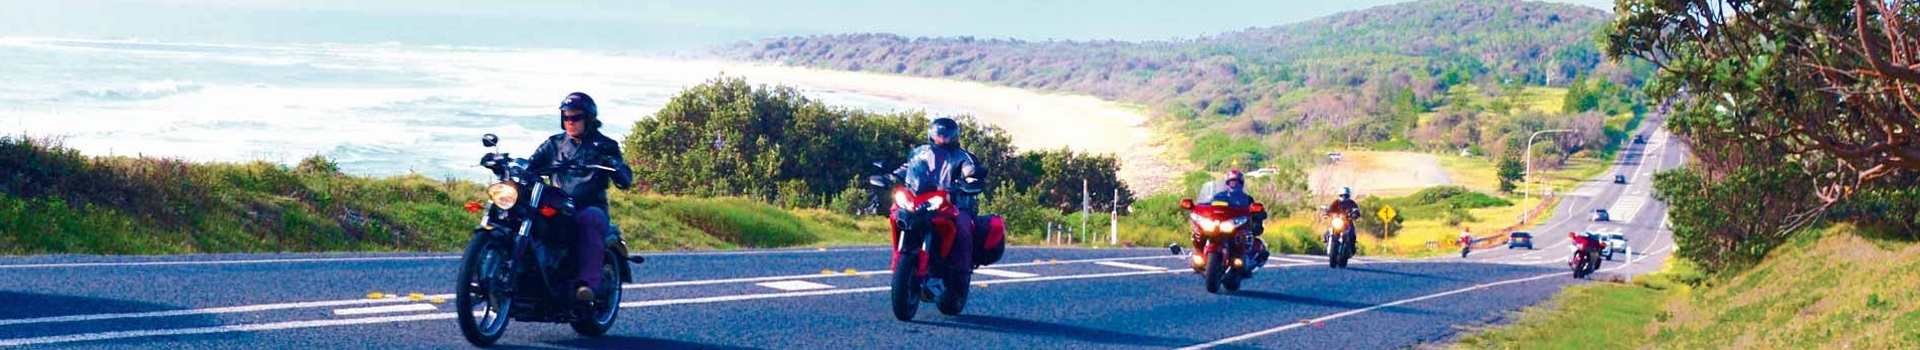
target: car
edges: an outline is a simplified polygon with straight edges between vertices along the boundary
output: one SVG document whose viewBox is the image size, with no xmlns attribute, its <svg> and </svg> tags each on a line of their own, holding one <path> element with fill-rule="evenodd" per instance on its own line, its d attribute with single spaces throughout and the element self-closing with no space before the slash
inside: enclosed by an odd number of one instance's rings
<svg viewBox="0 0 1920 350">
<path fill-rule="evenodd" d="M 1508 249 L 1514 249 L 1523 246 L 1530 250 L 1535 250 L 1530 232 L 1518 231 L 1510 234 L 1508 242 Z"/>
<path fill-rule="evenodd" d="M 1643 144 L 1647 143 L 1647 140 L 1645 135 L 1636 135 L 1633 142 L 1636 144 Z"/>
<path fill-rule="evenodd" d="M 1608 211 L 1604 208 L 1596 208 L 1592 213 L 1591 217 L 1592 221 L 1599 222 L 1610 222 L 1610 216 Z"/>
<path fill-rule="evenodd" d="M 1617 184 L 1625 184 L 1628 182 L 1627 181 L 1626 177 L 1622 174 L 1617 174 L 1614 178 L 1614 183 Z"/>
<path fill-rule="evenodd" d="M 1245 174 L 1247 178 L 1259 178 L 1276 175 L 1278 174 L 1278 169 L 1274 168 L 1263 168 Z"/>
<path fill-rule="evenodd" d="M 1613 252 L 1624 253 L 1627 251 L 1628 243 L 1626 236 L 1620 233 L 1611 233 L 1604 236 L 1609 250 Z"/>
</svg>

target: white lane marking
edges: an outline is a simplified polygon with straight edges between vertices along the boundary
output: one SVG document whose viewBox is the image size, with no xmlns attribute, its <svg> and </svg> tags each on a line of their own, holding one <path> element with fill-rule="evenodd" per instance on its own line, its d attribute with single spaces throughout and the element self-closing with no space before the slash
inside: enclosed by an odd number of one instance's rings
<svg viewBox="0 0 1920 350">
<path fill-rule="evenodd" d="M 1182 348 L 1179 350 L 1189 350 L 1206 349 L 1251 339 L 1306 326 L 1313 323 L 1319 323 L 1354 315 L 1365 313 L 1384 308 L 1459 294 L 1481 291 L 1491 287 L 1532 281 L 1561 276 L 1560 272 L 1530 277 L 1508 280 L 1484 284 L 1387 303 L 1360 309 L 1352 310 L 1312 319 L 1302 323 L 1296 323 L 1241 335 L 1206 343 Z"/>
<path fill-rule="evenodd" d="M 358 315 L 384 313 L 411 312 L 420 311 L 434 311 L 438 308 L 432 304 L 422 303 L 416 304 L 409 304 L 373 307 L 341 309 L 333 310 L 333 314 L 341 316 L 350 315 Z"/>
<path fill-rule="evenodd" d="M 387 298 L 383 299 L 357 299 L 265 304 L 178 310 L 57 316 L 17 319 L 0 319 L 0 326 L 27 324 L 73 322 L 119 319 L 167 317 L 212 314 L 242 313 L 292 309 L 318 308 L 395 303 L 413 301 L 405 298 Z M 848 276 L 844 274 L 816 275 L 800 275 L 664 282 L 622 285 L 626 289 L 651 288 L 773 281 Z M 1175 256 L 1148 256 L 1060 261 L 1060 264 L 1090 262 L 1165 259 L 1179 258 Z M 454 299 L 454 294 L 425 295 L 425 299 Z M 1004 267 L 1044 265 L 1049 262 L 998 265 Z M 857 275 L 887 274 L 891 271 L 863 272 Z"/>
<path fill-rule="evenodd" d="M 1324 259 L 1304 259 L 1296 257 L 1284 256 L 1271 256 L 1269 260 L 1277 260 L 1285 262 L 1296 263 L 1319 263 L 1324 262 Z"/>
<path fill-rule="evenodd" d="M 392 303 L 411 301 L 403 298 L 391 298 L 387 299 L 363 299 L 305 302 L 252 305 L 196 309 L 125 313 L 78 315 L 0 320 L 0 326 L 24 324 L 90 321 L 111 319 L 164 317 L 209 314 L 241 313 L 289 309 L 317 308 Z M 426 296 L 430 298 L 452 299 L 452 294 Z"/>
<path fill-rule="evenodd" d="M 787 291 L 815 290 L 836 288 L 835 286 L 807 281 L 791 280 L 790 281 L 768 282 L 755 284 L 759 286 Z"/>
<path fill-rule="evenodd" d="M 974 272 L 976 274 L 1007 278 L 1027 278 L 1040 276 L 1038 274 L 1001 270 L 980 268 L 982 269 L 975 269 Z"/>
<path fill-rule="evenodd" d="M 689 286 L 750 282 L 757 282 L 802 279 L 811 279 L 850 276 L 845 274 L 811 274 L 807 275 L 776 276 L 686 281 L 662 282 L 622 285 L 626 289 Z M 1087 263 L 1092 262 L 1167 259 L 1176 259 L 1178 256 L 1163 256 L 1128 257 L 1072 260 L 1062 260 L 1057 264 Z M 1055 264 L 1051 262 L 1039 262 L 1035 263 L 997 264 L 994 267 L 1016 267 Z M 891 271 L 882 269 L 852 274 L 856 276 L 865 276 L 891 274 Z"/>
<path fill-rule="evenodd" d="M 124 331 L 13 339 L 0 339 L 0 346 L 17 346 L 146 337 L 277 330 L 347 325 L 372 324 L 451 319 L 456 317 L 454 312 L 416 315 L 310 321 L 298 321 L 248 325 L 238 325 L 176 329 Z M 626 302 L 619 304 L 623 308 L 646 307 L 799 297 L 888 291 L 890 287 L 871 287 L 869 288 L 803 291 L 694 298 Z M 1154 275 L 1166 275 L 1164 271 L 1136 271 L 1127 272 L 1042 277 L 991 281 L 997 284 Z"/>
<path fill-rule="evenodd" d="M 237 325 L 174 329 L 124 331 L 13 339 L 0 339 L 0 347 L 34 345 L 144 337 L 171 336 L 258 331 L 368 324 L 451 319 L 455 318 L 455 313 L 436 313 L 430 314 L 363 318 L 298 321 L 247 325 Z"/>
<path fill-rule="evenodd" d="M 311 258 L 277 259 L 235 260 L 200 261 L 171 261 L 96 263 L 69 263 L 35 264 L 0 265 L 0 269 L 25 268 L 59 268 L 82 267 L 125 267 L 148 266 L 199 265 L 259 264 L 272 263 L 340 262 L 385 261 L 442 260 L 456 260 L 462 258 L 457 255 L 444 256 L 383 257 L 337 258 Z"/>
<path fill-rule="evenodd" d="M 1096 262 L 1095 264 L 1100 265 L 1130 269 L 1152 271 L 1161 271 L 1168 270 L 1168 268 L 1120 262 Z"/>
</svg>

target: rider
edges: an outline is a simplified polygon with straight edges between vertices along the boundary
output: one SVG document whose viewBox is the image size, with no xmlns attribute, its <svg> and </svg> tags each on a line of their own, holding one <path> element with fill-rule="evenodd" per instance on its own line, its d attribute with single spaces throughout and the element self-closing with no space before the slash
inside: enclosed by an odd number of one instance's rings
<svg viewBox="0 0 1920 350">
<path fill-rule="evenodd" d="M 604 261 L 604 246 L 609 227 L 607 188 L 610 182 L 623 190 L 632 186 L 632 171 L 623 159 L 618 143 L 600 132 L 602 122 L 597 119 L 597 106 L 590 96 L 581 92 L 573 92 L 565 97 L 560 105 L 562 133 L 551 137 L 538 147 L 529 160 L 531 170 L 536 173 L 551 174 L 553 183 L 572 197 L 576 210 L 574 218 L 579 232 L 573 252 L 579 270 L 573 282 L 576 286 L 575 297 L 582 301 L 591 301 L 602 283 L 601 266 Z M 615 170 L 610 173 L 601 170 L 578 168 L 582 166 L 604 166 Z"/>
<path fill-rule="evenodd" d="M 1338 191 L 1339 198 L 1329 205 L 1323 215 L 1324 216 L 1341 215 L 1346 219 L 1347 227 L 1344 228 L 1349 236 L 1358 235 L 1354 231 L 1355 225 L 1354 221 L 1360 217 L 1360 209 L 1358 205 L 1351 197 L 1352 192 L 1349 187 L 1343 187 Z"/>
<path fill-rule="evenodd" d="M 957 242 L 973 242 L 974 216 L 977 211 L 977 202 L 973 195 L 962 192 L 977 192 L 985 187 L 985 170 L 976 160 L 973 154 L 961 148 L 959 142 L 961 127 L 954 119 L 944 117 L 933 120 L 928 127 L 929 144 L 915 148 L 907 162 L 893 173 L 893 177 L 902 181 L 906 187 L 915 191 L 939 190 L 948 191 L 959 214 L 956 220 L 957 231 L 955 236 L 941 242 L 941 248 L 952 269 L 964 271 L 972 269 L 972 243 L 953 244 Z"/>
<path fill-rule="evenodd" d="M 1245 176 L 1240 170 L 1230 170 L 1225 180 L 1226 188 L 1212 196 L 1212 201 L 1225 202 L 1230 207 L 1243 209 L 1248 208 L 1254 203 L 1254 199 L 1245 192 Z M 1264 232 L 1265 213 L 1258 213 L 1250 220 L 1248 232 L 1251 237 L 1260 237 Z M 1267 251 L 1263 240 L 1255 238 L 1250 242 L 1255 244 L 1252 248 L 1257 255 L 1256 260 L 1256 266 L 1263 265 L 1266 260 Z"/>
<path fill-rule="evenodd" d="M 1463 231 L 1461 232 L 1457 242 L 1462 248 L 1463 259 L 1469 250 L 1470 250 L 1472 242 L 1472 236 L 1470 228 L 1463 227 Z"/>
</svg>

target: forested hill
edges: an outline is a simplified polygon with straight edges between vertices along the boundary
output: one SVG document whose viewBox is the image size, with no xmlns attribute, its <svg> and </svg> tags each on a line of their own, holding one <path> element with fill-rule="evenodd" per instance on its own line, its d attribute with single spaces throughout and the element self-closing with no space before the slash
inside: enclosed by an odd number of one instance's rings
<svg viewBox="0 0 1920 350">
<path fill-rule="evenodd" d="M 1449 87 L 1462 84 L 1482 85 L 1485 92 L 1500 84 L 1564 86 L 1581 74 L 1629 85 L 1640 75 L 1606 62 L 1592 37 L 1612 16 L 1603 11 L 1583 6 L 1509 0 L 1425 0 L 1348 12 L 1292 24 L 1243 30 L 1189 40 L 1150 42 L 1088 41 L 1029 41 L 964 37 L 912 38 L 888 34 L 851 34 L 767 39 L 721 48 L 722 55 L 737 59 L 780 62 L 792 65 L 980 81 L 1017 87 L 1077 92 L 1146 105 L 1190 131 L 1224 133 L 1238 138 L 1283 139 L 1281 131 L 1316 125 L 1347 129 L 1378 115 L 1423 113 L 1443 104 Z M 1374 142 L 1406 137 L 1411 125 L 1371 136 Z M 1255 13 L 1222 13 L 1233 16 L 1259 16 Z"/>
</svg>

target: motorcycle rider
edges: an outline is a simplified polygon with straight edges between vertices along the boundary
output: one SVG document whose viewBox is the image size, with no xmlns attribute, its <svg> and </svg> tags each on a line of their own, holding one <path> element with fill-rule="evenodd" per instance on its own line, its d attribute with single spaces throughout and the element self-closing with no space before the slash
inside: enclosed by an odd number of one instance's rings
<svg viewBox="0 0 1920 350">
<path fill-rule="evenodd" d="M 1250 195 L 1245 192 L 1245 176 L 1240 170 L 1230 170 L 1225 181 L 1226 188 L 1212 196 L 1212 201 L 1227 203 L 1228 207 L 1243 209 L 1249 208 L 1254 202 Z M 1266 213 L 1257 213 L 1250 221 L 1248 231 L 1250 238 L 1248 243 L 1254 246 L 1248 247 L 1258 255 L 1255 259 L 1256 267 L 1263 265 L 1269 253 L 1266 249 L 1264 242 L 1258 238 L 1264 233 L 1264 221 L 1266 217 Z"/>
<path fill-rule="evenodd" d="M 565 97 L 559 107 L 561 123 L 564 132 L 551 137 L 541 144 L 529 159 L 529 169 L 537 174 L 550 174 L 555 185 L 565 191 L 573 199 L 576 210 L 574 218 L 578 228 L 578 236 L 572 250 L 578 271 L 574 279 L 576 298 L 582 301 L 593 301 L 602 283 L 601 266 L 604 262 L 605 239 L 609 229 L 607 189 L 609 183 L 621 189 L 628 189 L 632 184 L 632 170 L 623 159 L 618 143 L 600 132 L 602 122 L 598 120 L 597 105 L 589 95 L 581 92 L 572 92 Z M 615 170 L 611 173 L 595 169 L 568 168 L 568 166 L 605 166 Z"/>
<path fill-rule="evenodd" d="M 1472 236 L 1470 228 L 1463 227 L 1463 231 L 1461 232 L 1457 242 L 1462 248 L 1462 258 L 1465 258 L 1470 251 L 1472 242 Z"/>
<path fill-rule="evenodd" d="M 1352 192 L 1349 187 L 1342 187 L 1338 193 L 1338 198 L 1331 204 L 1327 208 L 1322 217 L 1337 215 L 1345 216 L 1347 227 L 1345 227 L 1347 234 L 1341 239 L 1350 245 L 1354 244 L 1353 239 L 1358 236 L 1355 230 L 1357 227 L 1355 220 L 1359 219 L 1361 214 L 1359 206 L 1351 197 Z M 1332 234 L 1330 229 L 1328 235 Z M 1332 237 L 1328 237 L 1330 242 Z"/>
<path fill-rule="evenodd" d="M 915 192 L 942 190 L 950 194 L 954 206 L 959 212 L 955 223 L 957 228 L 955 236 L 940 243 L 940 249 L 947 260 L 950 268 L 959 271 L 968 271 L 973 267 L 972 248 L 977 201 L 974 196 L 961 192 L 977 192 L 985 187 L 985 170 L 976 160 L 974 155 L 959 146 L 961 127 L 954 119 L 942 117 L 930 122 L 927 130 L 930 144 L 919 146 L 913 150 L 907 162 L 891 174 L 893 178 L 901 180 L 907 188 Z"/>
</svg>

